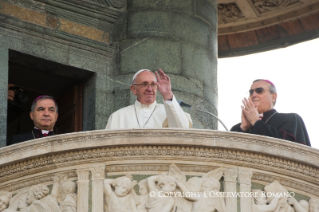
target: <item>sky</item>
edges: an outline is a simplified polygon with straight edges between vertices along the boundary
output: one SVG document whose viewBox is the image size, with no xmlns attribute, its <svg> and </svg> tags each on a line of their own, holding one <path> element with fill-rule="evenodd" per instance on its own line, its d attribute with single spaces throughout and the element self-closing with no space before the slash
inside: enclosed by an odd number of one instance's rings
<svg viewBox="0 0 319 212">
<path fill-rule="evenodd" d="M 317 123 L 319 118 L 319 114 L 317 110 L 319 105 L 319 82 L 318 78 L 319 72 L 319 39 L 316 39 L 284 48 L 240 57 L 224 58 L 218 60 L 218 91 L 219 95 L 218 106 L 218 116 L 229 130 L 234 125 L 241 121 L 241 111 L 242 99 L 249 96 L 248 91 L 252 83 L 256 79 L 267 79 L 273 82 L 276 86 L 278 95 L 275 109 L 281 113 L 296 113 L 300 115 L 304 121 L 306 126 L 312 147 L 319 149 L 319 133 L 315 130 L 319 131 Z M 219 130 L 225 130 L 225 128 L 219 123 Z"/>
</svg>

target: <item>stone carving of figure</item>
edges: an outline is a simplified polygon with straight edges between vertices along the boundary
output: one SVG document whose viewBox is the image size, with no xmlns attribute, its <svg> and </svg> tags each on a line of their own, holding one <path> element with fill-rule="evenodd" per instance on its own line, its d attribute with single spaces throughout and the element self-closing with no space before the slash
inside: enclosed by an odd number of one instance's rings
<svg viewBox="0 0 319 212">
<path fill-rule="evenodd" d="M 256 195 L 253 197 L 252 204 L 252 212 L 274 212 L 277 207 L 278 201 L 279 201 L 279 197 L 276 197 L 271 200 L 268 206 L 267 204 L 267 200 L 266 195 L 263 190 L 257 189 L 252 190 L 252 192 Z"/>
<path fill-rule="evenodd" d="M 61 211 L 58 205 L 57 198 L 59 194 L 59 177 L 54 175 L 53 180 L 53 185 L 51 193 L 49 193 L 50 191 L 48 187 L 44 185 L 39 184 L 31 187 L 28 194 L 26 202 L 30 205 L 27 211 L 30 212 L 61 212 Z"/>
<path fill-rule="evenodd" d="M 315 198 L 310 198 L 309 203 L 310 210 L 308 211 L 313 212 L 319 212 L 319 199 Z"/>
<path fill-rule="evenodd" d="M 224 199 L 218 195 L 215 196 L 216 192 L 220 192 L 220 184 L 219 180 L 222 176 L 224 172 L 220 169 L 218 169 L 208 173 L 201 178 L 197 178 L 191 179 L 191 183 L 186 183 L 186 185 L 182 183 L 178 181 L 177 185 L 183 193 L 191 192 L 195 194 L 190 196 L 185 196 L 186 199 L 193 202 L 192 212 L 226 212 L 226 208 Z M 196 185 L 200 185 L 199 193 L 198 190 L 198 186 Z M 195 192 L 198 192 L 196 196 Z M 186 187 L 187 185 L 191 187 Z"/>
<path fill-rule="evenodd" d="M 182 192 L 180 188 L 177 187 L 174 192 L 175 192 L 176 195 L 173 195 L 174 201 L 175 201 L 174 205 L 175 211 L 173 212 L 188 212 L 191 210 L 192 204 L 193 202 L 190 201 L 185 198 L 181 195 L 177 195 L 179 194 L 183 194 L 180 192 Z M 175 164 L 171 164 L 169 170 L 168 175 L 174 177 L 177 181 L 178 182 L 185 184 L 187 183 L 186 181 L 186 177 Z"/>
<path fill-rule="evenodd" d="M 138 183 L 140 196 L 139 197 L 139 201 L 137 205 L 137 210 L 140 212 L 147 212 L 146 206 L 145 205 L 148 199 L 148 196 L 149 192 L 146 179 L 142 180 Z"/>
<path fill-rule="evenodd" d="M 295 210 L 295 212 L 308 212 L 309 210 L 309 204 L 308 202 L 304 200 L 300 200 L 299 203 L 294 197 L 290 197 L 287 199 L 289 204 L 292 205 Z"/>
<path fill-rule="evenodd" d="M 138 182 L 132 180 L 132 176 L 131 175 L 128 175 L 114 179 L 105 179 L 104 182 L 104 190 L 106 199 L 107 211 L 110 212 L 138 212 L 137 208 L 136 207 L 136 195 L 133 188 L 137 183 Z M 114 192 L 113 190 L 112 188 L 114 188 Z"/>
<path fill-rule="evenodd" d="M 291 1 L 292 0 L 255 0 L 254 2 L 254 6 L 261 12 L 270 11 L 280 9 L 288 6 Z"/>
<path fill-rule="evenodd" d="M 6 209 L 9 204 L 10 198 L 11 200 L 12 194 L 10 192 L 4 191 L 0 191 L 0 212 L 4 211 Z"/>
<path fill-rule="evenodd" d="M 77 205 L 76 198 L 76 193 L 75 195 L 76 189 L 76 183 L 71 181 L 66 181 L 61 184 L 60 195 L 61 196 L 60 207 L 61 212 L 76 212 Z"/>
<path fill-rule="evenodd" d="M 9 206 L 7 209 L 3 210 L 3 212 L 14 212 L 18 211 L 22 212 L 26 212 L 27 209 L 29 205 L 26 202 L 26 198 L 28 194 L 28 190 L 25 190 L 21 191 L 15 195 L 10 199 Z M 2 211 L 1 208 L 0 211 Z"/>
<path fill-rule="evenodd" d="M 224 24 L 232 22 L 234 22 L 238 19 L 244 17 L 242 13 L 239 9 L 235 3 L 232 3 L 228 4 L 218 4 L 218 20 L 219 24 Z"/>
<path fill-rule="evenodd" d="M 19 211 L 22 212 L 27 212 L 29 205 L 27 202 L 27 200 L 28 192 L 24 193 L 23 192 L 19 200 L 18 207 Z M 16 194 L 15 197 L 17 196 Z"/>
<path fill-rule="evenodd" d="M 164 196 L 167 192 L 174 192 L 176 188 L 176 179 L 175 177 L 164 174 L 160 175 L 157 175 L 147 178 L 147 182 L 150 193 L 155 194 L 149 196 L 148 201 L 146 204 L 146 209 L 147 207 L 148 212 L 172 212 L 174 211 L 174 207 L 175 201 L 173 197 L 168 195 Z"/>
<path fill-rule="evenodd" d="M 192 192 L 200 192 L 201 188 L 201 184 L 203 179 L 198 177 L 193 177 L 189 179 L 188 180 L 185 185 L 186 185 L 187 188 Z"/>
<path fill-rule="evenodd" d="M 75 193 L 76 185 L 74 182 L 62 182 L 61 194 L 62 200 L 60 204 L 61 211 L 59 208 L 57 198 L 59 195 L 59 182 L 62 178 L 62 177 L 66 179 L 66 177 L 61 175 L 57 175 L 53 177 L 53 186 L 50 194 L 50 189 L 46 186 L 41 184 L 35 185 L 18 193 L 11 198 L 10 203 L 8 208 L 4 210 L 0 210 L 4 212 L 66 212 L 76 212 L 76 197 Z M 0 197 L 1 200 L 1 194 Z"/>
<path fill-rule="evenodd" d="M 277 181 L 273 181 L 273 182 L 267 185 L 266 185 L 264 189 L 267 195 L 267 202 L 270 203 L 272 202 L 275 197 L 275 195 L 268 195 L 268 193 L 274 194 L 278 193 L 277 194 L 283 195 L 284 193 L 288 193 L 287 189 L 286 189 Z M 277 206 L 275 210 L 275 212 L 294 212 L 294 210 L 288 203 L 288 197 L 280 197 Z"/>
</svg>

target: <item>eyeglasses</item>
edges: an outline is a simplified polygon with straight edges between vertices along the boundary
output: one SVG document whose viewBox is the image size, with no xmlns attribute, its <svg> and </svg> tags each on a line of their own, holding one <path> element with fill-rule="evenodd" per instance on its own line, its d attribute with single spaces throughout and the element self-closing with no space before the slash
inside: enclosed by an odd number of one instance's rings
<svg viewBox="0 0 319 212">
<path fill-rule="evenodd" d="M 150 85 L 152 89 L 156 89 L 157 88 L 157 84 L 153 83 L 155 82 L 150 83 L 146 82 L 142 82 L 144 83 L 136 84 L 132 84 L 134 85 L 138 85 L 144 89 L 147 89 Z"/>
<path fill-rule="evenodd" d="M 250 88 L 249 93 L 251 97 L 255 91 L 257 94 L 261 94 L 264 93 L 265 90 L 268 90 L 263 88 L 263 87 L 259 87 L 255 89 L 251 89 Z"/>
</svg>

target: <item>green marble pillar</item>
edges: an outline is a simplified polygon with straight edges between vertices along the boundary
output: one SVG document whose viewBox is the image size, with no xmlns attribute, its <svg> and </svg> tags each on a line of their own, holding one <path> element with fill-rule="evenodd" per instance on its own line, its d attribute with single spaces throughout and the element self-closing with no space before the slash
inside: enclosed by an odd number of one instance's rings
<svg viewBox="0 0 319 212">
<path fill-rule="evenodd" d="M 8 88 L 8 63 L 9 53 L 8 49 L 4 48 L 0 48 L 0 98 L 0 102 L 2 102 L 2 104 L 0 104 L 0 147 L 2 147 L 6 146 L 6 140 L 7 120 L 7 108 Z"/>
</svg>

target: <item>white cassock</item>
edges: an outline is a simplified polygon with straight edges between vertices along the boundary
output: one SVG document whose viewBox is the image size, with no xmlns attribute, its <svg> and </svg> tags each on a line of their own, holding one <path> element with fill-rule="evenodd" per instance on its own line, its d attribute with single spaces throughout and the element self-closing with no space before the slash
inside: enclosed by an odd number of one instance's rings
<svg viewBox="0 0 319 212">
<path fill-rule="evenodd" d="M 149 105 L 144 105 L 137 101 L 134 104 L 124 108 L 119 109 L 110 116 L 107 124 L 106 129 L 125 129 L 148 128 L 160 128 L 164 127 L 179 128 L 192 128 L 192 121 L 190 115 L 187 113 L 185 113 L 176 100 L 174 95 L 172 101 L 168 100 L 164 101 L 164 104 L 158 104 L 155 100 L 155 102 Z"/>
</svg>

